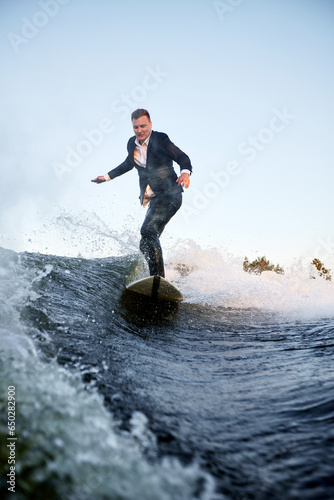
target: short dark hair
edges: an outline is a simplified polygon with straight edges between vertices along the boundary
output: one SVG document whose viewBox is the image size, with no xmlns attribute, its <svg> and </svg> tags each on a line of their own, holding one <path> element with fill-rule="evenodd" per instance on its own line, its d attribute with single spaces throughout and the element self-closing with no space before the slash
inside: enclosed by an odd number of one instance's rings
<svg viewBox="0 0 334 500">
<path fill-rule="evenodd" d="M 149 112 L 145 109 L 136 109 L 136 110 L 132 112 L 131 117 L 131 121 L 134 121 L 132 120 L 137 119 L 143 116 L 147 116 L 147 117 L 151 123 L 150 115 Z"/>
</svg>

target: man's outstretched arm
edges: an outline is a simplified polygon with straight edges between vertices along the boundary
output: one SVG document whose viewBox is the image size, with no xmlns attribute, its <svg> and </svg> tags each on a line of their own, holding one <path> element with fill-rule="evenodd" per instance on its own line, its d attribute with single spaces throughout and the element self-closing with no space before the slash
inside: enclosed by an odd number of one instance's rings
<svg viewBox="0 0 334 500">
<path fill-rule="evenodd" d="M 107 181 L 109 181 L 133 169 L 135 164 L 131 162 L 129 157 L 129 155 L 123 163 L 122 163 L 117 167 L 113 169 L 105 175 L 99 176 L 92 180 L 90 181 L 98 184 Z"/>
</svg>

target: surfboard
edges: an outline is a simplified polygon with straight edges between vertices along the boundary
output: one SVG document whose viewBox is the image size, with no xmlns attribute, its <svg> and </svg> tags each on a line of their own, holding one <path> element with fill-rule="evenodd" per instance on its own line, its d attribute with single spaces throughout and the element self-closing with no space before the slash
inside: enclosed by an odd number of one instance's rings
<svg viewBox="0 0 334 500">
<path fill-rule="evenodd" d="M 126 291 L 151 298 L 153 300 L 160 300 L 177 303 L 182 301 L 183 299 L 181 292 L 171 283 L 166 279 L 159 276 L 151 276 L 132 282 L 126 287 Z"/>
</svg>

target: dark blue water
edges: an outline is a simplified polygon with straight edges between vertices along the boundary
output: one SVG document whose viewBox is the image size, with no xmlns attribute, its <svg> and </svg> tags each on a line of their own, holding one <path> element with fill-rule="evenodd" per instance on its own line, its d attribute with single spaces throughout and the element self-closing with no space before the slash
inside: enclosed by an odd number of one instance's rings
<svg viewBox="0 0 334 500">
<path fill-rule="evenodd" d="M 8 385 L 16 387 L 16 496 L 8 492 L 6 482 L 8 449 L 1 447 L 1 497 L 21 499 L 196 499 L 334 499 L 334 285 L 321 279 L 312 280 L 301 274 L 252 276 L 216 259 L 209 262 L 196 251 L 192 263 L 170 262 L 166 275 L 182 289 L 185 299 L 177 308 L 153 308 L 145 304 L 139 311 L 127 305 L 121 297 L 125 284 L 142 269 L 135 255 L 91 260 L 1 250 L 1 363 L 1 437 L 4 444 L 8 435 L 6 411 Z"/>
</svg>

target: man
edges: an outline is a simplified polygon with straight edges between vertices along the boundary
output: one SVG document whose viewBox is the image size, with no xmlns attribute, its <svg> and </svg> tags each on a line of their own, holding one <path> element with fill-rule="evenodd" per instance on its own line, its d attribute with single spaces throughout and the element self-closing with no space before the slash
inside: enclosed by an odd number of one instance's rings
<svg viewBox="0 0 334 500">
<path fill-rule="evenodd" d="M 105 175 L 92 180 L 92 182 L 99 183 L 111 180 L 131 170 L 135 167 L 139 173 L 140 201 L 143 206 L 149 206 L 145 219 L 141 228 L 141 234 L 140 249 L 148 263 L 150 275 L 165 276 L 162 252 L 159 238 L 168 222 L 175 214 L 181 206 L 183 187 L 188 188 L 190 183 L 190 176 L 192 169 L 189 157 L 173 144 L 165 133 L 152 131 L 152 123 L 148 111 L 144 109 L 138 109 L 131 114 L 132 123 L 135 136 L 130 138 L 127 145 L 128 155 L 125 161 Z M 180 165 L 181 172 L 179 178 L 173 167 L 173 160 Z"/>
</svg>

